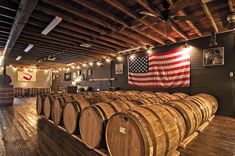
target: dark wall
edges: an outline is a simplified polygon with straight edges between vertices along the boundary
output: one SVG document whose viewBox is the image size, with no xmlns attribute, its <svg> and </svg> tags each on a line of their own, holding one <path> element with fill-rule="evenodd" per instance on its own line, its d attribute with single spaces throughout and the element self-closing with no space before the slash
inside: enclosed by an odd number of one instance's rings
<svg viewBox="0 0 235 156">
<path fill-rule="evenodd" d="M 200 93 L 202 92 L 212 94 L 218 99 L 219 103 L 219 108 L 218 113 L 220 114 L 235 115 L 235 104 L 233 96 L 235 96 L 233 90 L 234 85 L 233 80 L 229 76 L 229 72 L 235 72 L 235 32 L 221 34 L 217 36 L 217 41 L 221 47 L 224 47 L 225 59 L 225 63 L 223 66 L 205 67 L 203 66 L 202 57 L 202 49 L 207 49 L 210 42 L 210 37 L 207 37 L 189 41 L 189 43 L 192 47 L 190 52 L 191 58 L 191 83 L 190 87 L 185 88 L 165 89 L 147 89 L 153 91 L 164 91 L 172 93 L 173 92 L 184 92 L 190 94 L 190 95 Z M 127 60 L 126 58 L 122 61 L 124 65 L 124 74 L 120 75 L 116 75 L 114 72 L 116 63 L 122 63 L 116 60 L 109 64 L 104 63 L 104 66 L 100 68 L 95 66 L 93 68 L 93 74 L 90 78 L 102 78 L 113 77 L 117 80 L 110 82 L 106 81 L 100 82 L 89 82 L 85 81 L 80 83 L 89 85 L 95 88 L 106 89 L 112 86 L 128 90 L 146 90 L 145 88 L 133 87 L 128 85 L 128 77 Z M 176 49 L 181 48 L 184 43 L 180 43 L 172 45 L 165 46 L 154 49 L 155 52 L 164 52 Z M 64 85 L 68 85 L 68 83 L 64 83 Z"/>
<path fill-rule="evenodd" d="M 191 83 L 190 87 L 186 88 L 164 89 L 148 89 L 148 90 L 155 91 L 178 92 L 185 92 L 189 94 L 195 94 L 203 92 L 205 93 L 209 93 L 215 96 L 218 100 L 220 106 L 218 112 L 221 114 L 235 114 L 235 104 L 233 96 L 235 96 L 233 91 L 234 83 L 232 88 L 233 79 L 230 78 L 229 73 L 231 72 L 235 72 L 235 32 L 231 32 L 229 33 L 221 34 L 217 36 L 217 41 L 221 47 L 224 47 L 225 59 L 225 63 L 223 66 L 205 67 L 203 66 L 202 57 L 202 49 L 207 49 L 210 42 L 210 37 L 203 38 L 190 41 L 188 43 L 192 46 L 192 50 L 190 51 L 191 59 Z M 146 90 L 145 88 L 136 87 L 128 86 L 128 78 L 127 63 L 126 58 L 123 62 L 125 67 L 124 68 L 124 75 L 118 75 L 112 74 L 117 80 L 113 82 L 113 87 L 118 87 L 129 90 Z M 182 43 L 161 47 L 154 50 L 156 52 L 161 52 L 170 51 L 175 49 L 182 48 L 183 43 Z M 115 63 L 118 63 L 118 61 L 114 61 L 112 65 L 112 73 L 114 73 L 114 69 Z"/>
<path fill-rule="evenodd" d="M 102 66 L 98 66 L 94 64 L 94 66 L 90 67 L 89 66 L 85 68 L 84 67 L 81 69 L 84 79 L 76 84 L 83 86 L 89 86 L 93 88 L 95 90 L 98 88 L 102 90 L 108 89 L 111 85 L 111 82 L 109 81 L 98 81 L 92 82 L 94 81 L 89 81 L 89 79 L 106 78 L 110 78 L 111 76 L 111 63 L 103 63 L 103 65 Z M 76 78 L 71 77 L 73 78 L 72 79 L 71 81 L 64 81 L 64 72 L 61 72 L 54 75 L 58 75 L 56 79 L 52 81 L 53 84 L 51 89 L 55 91 L 59 89 L 57 88 L 62 86 L 66 87 L 72 84 L 72 80 L 73 82 Z M 92 70 L 92 75 L 87 75 L 87 70 L 90 69 Z M 73 69 L 70 71 L 72 74 L 72 76 L 73 76 L 73 73 L 78 71 L 77 69 Z"/>
</svg>

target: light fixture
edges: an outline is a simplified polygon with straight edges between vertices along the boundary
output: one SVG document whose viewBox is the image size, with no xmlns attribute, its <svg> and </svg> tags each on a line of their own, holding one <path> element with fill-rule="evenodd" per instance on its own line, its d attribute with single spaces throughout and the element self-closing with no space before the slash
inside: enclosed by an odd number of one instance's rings
<svg viewBox="0 0 235 156">
<path fill-rule="evenodd" d="M 151 55 L 153 53 L 153 49 L 154 47 L 150 45 L 146 45 L 145 47 L 146 51 L 147 54 Z"/>
<path fill-rule="evenodd" d="M 59 71 L 62 71 L 61 67 L 60 69 L 59 67 Z"/>
<path fill-rule="evenodd" d="M 22 56 L 17 56 L 16 60 L 18 61 L 21 60 Z"/>
<path fill-rule="evenodd" d="M 49 73 L 48 72 L 47 68 L 46 70 L 44 70 L 45 73 Z"/>
<path fill-rule="evenodd" d="M 89 62 L 89 65 L 92 66 L 95 64 L 93 62 Z"/>
<path fill-rule="evenodd" d="M 135 57 L 136 59 L 136 54 L 132 54 L 131 53 L 130 58 L 132 61 Z"/>
<path fill-rule="evenodd" d="M 98 65 L 96 66 L 102 66 L 102 64 L 99 60 L 96 64 Z"/>
<path fill-rule="evenodd" d="M 41 33 L 42 35 L 46 35 L 58 25 L 62 20 L 63 19 L 57 16 L 49 23 L 49 24 Z"/>
<path fill-rule="evenodd" d="M 70 68 L 74 69 L 77 67 L 73 66 Z"/>
<path fill-rule="evenodd" d="M 112 62 L 111 61 L 111 58 L 106 58 L 105 62 L 106 61 L 108 63 Z"/>
<path fill-rule="evenodd" d="M 117 60 L 119 61 L 123 61 L 123 57 L 119 55 L 118 57 L 117 55 Z"/>
<path fill-rule="evenodd" d="M 186 58 L 190 58 L 189 52 L 191 51 L 191 46 L 186 42 L 183 46 L 184 50 L 183 48 L 183 56 Z"/>
<path fill-rule="evenodd" d="M 82 47 L 88 48 L 92 46 L 92 45 L 84 43 L 80 44 L 81 48 Z"/>
<path fill-rule="evenodd" d="M 79 65 L 75 68 L 80 69 L 81 69 L 81 67 Z"/>
<path fill-rule="evenodd" d="M 17 67 L 13 67 L 13 71 L 17 71 L 18 70 Z"/>
<path fill-rule="evenodd" d="M 55 61 L 56 59 L 56 57 L 54 57 L 48 56 L 47 60 L 50 61 Z"/>
<path fill-rule="evenodd" d="M 24 52 L 28 52 L 35 46 L 33 44 L 29 44 L 25 49 Z"/>
<path fill-rule="evenodd" d="M 87 64 L 83 63 L 85 64 L 82 64 L 83 67 L 87 67 Z"/>
</svg>

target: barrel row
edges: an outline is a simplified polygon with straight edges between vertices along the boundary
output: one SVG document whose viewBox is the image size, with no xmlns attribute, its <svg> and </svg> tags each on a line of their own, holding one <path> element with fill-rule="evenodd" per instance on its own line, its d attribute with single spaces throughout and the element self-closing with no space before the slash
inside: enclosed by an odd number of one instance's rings
<svg viewBox="0 0 235 156">
<path fill-rule="evenodd" d="M 14 91 L 15 97 L 21 97 L 32 96 L 36 96 L 36 95 L 49 93 L 51 92 L 50 88 L 14 88 Z"/>
<path fill-rule="evenodd" d="M 122 92 L 117 94 L 113 92 L 112 93 L 106 92 L 108 93 L 91 93 L 89 96 L 85 95 L 69 95 L 73 98 L 67 98 L 62 96 L 54 98 L 54 104 L 50 104 L 50 108 L 45 109 L 43 114 L 48 114 L 45 110 L 49 110 L 51 116 L 46 118 L 51 118 L 55 124 L 59 124 L 64 126 L 68 133 L 80 134 L 85 144 L 90 148 L 98 148 L 107 147 L 111 155 L 132 155 L 131 152 L 135 155 L 141 154 L 148 155 L 153 152 L 156 155 L 160 155 L 171 154 L 178 146 L 180 142 L 196 131 L 198 127 L 210 118 L 216 111 L 219 105 L 213 96 L 206 94 L 199 94 L 195 96 L 189 96 L 183 93 L 176 93 L 171 95 L 167 93 L 155 93 L 154 97 L 151 93 L 146 93 L 141 99 L 133 98 L 132 91 L 130 95 Z M 109 128 L 109 124 L 111 125 L 117 123 L 123 126 L 124 124 L 115 120 L 115 123 L 111 119 L 116 116 L 120 115 L 123 122 L 132 121 L 130 125 L 134 124 L 135 127 L 116 127 Z M 129 130 L 131 133 L 125 136 L 136 137 L 138 137 L 133 140 L 138 141 L 136 146 L 135 142 L 128 145 L 134 145 L 133 147 L 125 146 L 121 143 L 124 138 L 119 138 L 126 134 Z M 145 144 L 146 149 L 138 148 L 138 144 Z M 148 138 L 140 139 L 141 135 L 147 136 Z M 135 136 L 132 136 L 132 132 L 136 129 Z M 120 143 L 119 148 L 113 147 Z M 134 149 L 139 153 L 136 153 L 130 149 Z M 146 144 L 146 140 L 151 141 Z M 149 146 L 151 150 L 149 152 Z"/>
<path fill-rule="evenodd" d="M 117 113 L 111 116 L 106 126 L 105 137 L 106 145 L 109 151 L 110 155 L 114 156 L 123 155 L 121 156 L 138 155 L 152 155 L 156 156 L 165 155 L 172 155 L 176 150 L 181 142 L 192 134 L 206 121 L 216 112 L 218 107 L 218 103 L 216 99 L 212 96 L 207 94 L 199 94 L 197 95 L 188 97 L 184 99 L 170 101 L 160 105 L 158 104 L 141 105 L 125 111 Z"/>
</svg>

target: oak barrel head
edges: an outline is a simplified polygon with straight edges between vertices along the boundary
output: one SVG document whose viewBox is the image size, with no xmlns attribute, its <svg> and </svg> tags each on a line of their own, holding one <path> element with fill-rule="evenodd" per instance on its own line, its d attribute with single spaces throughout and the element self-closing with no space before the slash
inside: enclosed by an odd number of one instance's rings
<svg viewBox="0 0 235 156">
<path fill-rule="evenodd" d="M 38 115 L 41 115 L 42 114 L 43 106 L 43 99 L 42 95 L 38 95 L 37 97 L 36 106 L 36 110 Z"/>
<path fill-rule="evenodd" d="M 62 115 L 62 107 L 61 103 L 60 103 L 58 98 L 55 98 L 52 109 L 52 119 L 55 124 L 58 125 L 61 123 Z"/>
<path fill-rule="evenodd" d="M 66 104 L 63 111 L 63 116 L 64 126 L 67 132 L 71 134 L 75 133 L 77 129 L 78 125 L 79 115 L 80 111 L 76 105 L 75 102 L 71 102 L 71 103 Z"/>
<path fill-rule="evenodd" d="M 101 115 L 100 117 L 98 112 L 93 109 L 93 107 L 86 107 L 82 112 L 79 123 L 80 132 L 82 139 L 86 145 L 88 147 L 92 149 L 95 148 L 100 144 L 101 138 L 103 134 L 103 121 Z"/>
<path fill-rule="evenodd" d="M 107 147 L 109 151 L 112 156 L 144 156 L 145 154 L 145 142 L 144 138 L 140 129 L 134 120 L 129 116 L 125 114 L 121 113 L 117 113 L 110 118 L 106 129 L 106 139 Z"/>
<path fill-rule="evenodd" d="M 52 102 L 52 101 L 48 95 L 45 99 L 44 103 L 43 112 L 44 115 L 46 119 L 49 119 L 51 116 Z"/>
</svg>

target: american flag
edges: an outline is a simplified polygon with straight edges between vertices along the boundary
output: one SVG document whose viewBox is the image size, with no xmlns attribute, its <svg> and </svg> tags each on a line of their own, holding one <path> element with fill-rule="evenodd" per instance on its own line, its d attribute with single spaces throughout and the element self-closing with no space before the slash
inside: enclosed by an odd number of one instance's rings
<svg viewBox="0 0 235 156">
<path fill-rule="evenodd" d="M 190 84 L 190 57 L 183 48 L 180 50 L 175 50 L 168 52 L 158 52 L 148 56 L 144 56 L 136 57 L 135 58 L 129 57 L 129 65 L 128 84 L 135 86 L 143 87 L 148 88 L 169 88 L 184 87 L 188 87 Z"/>
</svg>

